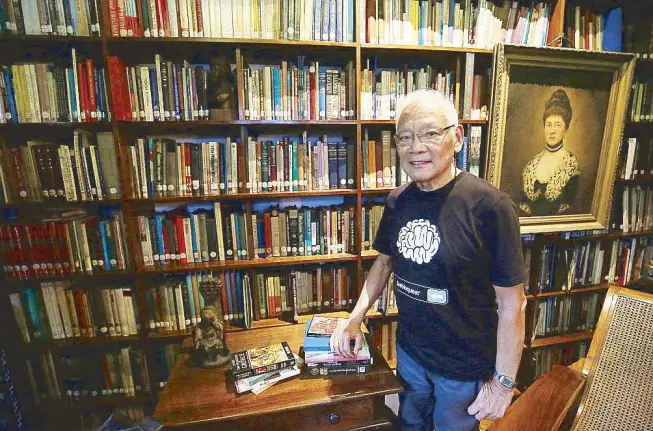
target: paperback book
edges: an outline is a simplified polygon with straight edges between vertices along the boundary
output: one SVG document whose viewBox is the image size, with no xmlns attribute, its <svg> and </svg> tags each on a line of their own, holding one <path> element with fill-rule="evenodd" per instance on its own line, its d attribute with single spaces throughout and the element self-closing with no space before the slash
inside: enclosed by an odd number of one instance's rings
<svg viewBox="0 0 653 431">
<path fill-rule="evenodd" d="M 250 349 L 235 353 L 232 359 L 232 372 L 235 380 L 239 380 L 245 378 L 291 367 L 297 364 L 296 358 L 293 354 L 287 342 L 283 342 L 274 344 L 267 346 Z"/>
</svg>

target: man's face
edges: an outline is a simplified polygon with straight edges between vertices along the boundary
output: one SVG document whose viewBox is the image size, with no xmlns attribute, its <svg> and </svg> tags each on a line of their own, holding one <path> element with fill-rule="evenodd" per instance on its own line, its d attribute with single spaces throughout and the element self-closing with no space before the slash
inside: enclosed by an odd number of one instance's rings
<svg viewBox="0 0 653 431">
<path fill-rule="evenodd" d="M 419 183 L 427 182 L 434 186 L 440 186 L 446 183 L 445 177 L 449 174 L 456 149 L 457 133 L 463 133 L 457 128 L 451 128 L 444 132 L 443 136 L 435 142 L 427 143 L 422 141 L 422 137 L 432 136 L 434 132 L 439 133 L 452 124 L 445 124 L 446 120 L 445 116 L 432 112 L 421 112 L 416 114 L 408 113 L 401 116 L 397 129 L 397 135 L 419 134 L 419 139 L 416 135 L 411 145 L 406 146 L 396 145 L 401 165 L 410 178 Z"/>
</svg>

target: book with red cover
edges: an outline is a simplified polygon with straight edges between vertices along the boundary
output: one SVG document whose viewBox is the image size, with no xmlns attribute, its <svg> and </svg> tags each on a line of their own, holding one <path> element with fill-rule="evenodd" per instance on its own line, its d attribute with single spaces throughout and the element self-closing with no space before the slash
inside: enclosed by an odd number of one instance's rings
<svg viewBox="0 0 653 431">
<path fill-rule="evenodd" d="M 128 89 L 125 70 L 126 70 L 124 63 L 117 57 L 113 56 L 107 57 L 108 71 L 111 84 L 110 89 L 112 97 L 112 108 L 115 119 L 121 121 L 130 121 L 132 118 L 132 114 L 129 99 Z"/>
</svg>

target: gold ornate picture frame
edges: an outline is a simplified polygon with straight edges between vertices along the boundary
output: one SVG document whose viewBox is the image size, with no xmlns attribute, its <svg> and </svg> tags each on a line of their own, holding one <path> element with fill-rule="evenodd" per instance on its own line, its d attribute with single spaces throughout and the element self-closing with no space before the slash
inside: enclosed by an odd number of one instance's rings
<svg viewBox="0 0 653 431">
<path fill-rule="evenodd" d="M 509 195 L 519 208 L 521 233 L 529 233 L 602 229 L 608 225 L 621 141 L 635 63 L 634 55 L 628 54 L 497 44 L 494 49 L 494 69 L 485 175 L 486 180 Z"/>
</svg>

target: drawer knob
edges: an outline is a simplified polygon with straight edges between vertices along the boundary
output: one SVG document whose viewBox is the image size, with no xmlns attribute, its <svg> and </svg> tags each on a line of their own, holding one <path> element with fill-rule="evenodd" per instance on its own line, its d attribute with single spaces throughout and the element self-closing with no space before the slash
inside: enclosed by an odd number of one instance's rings
<svg viewBox="0 0 653 431">
<path fill-rule="evenodd" d="M 335 413 L 331 413 L 330 415 L 329 413 L 329 422 L 334 425 L 340 422 L 340 417 L 339 415 Z"/>
</svg>

